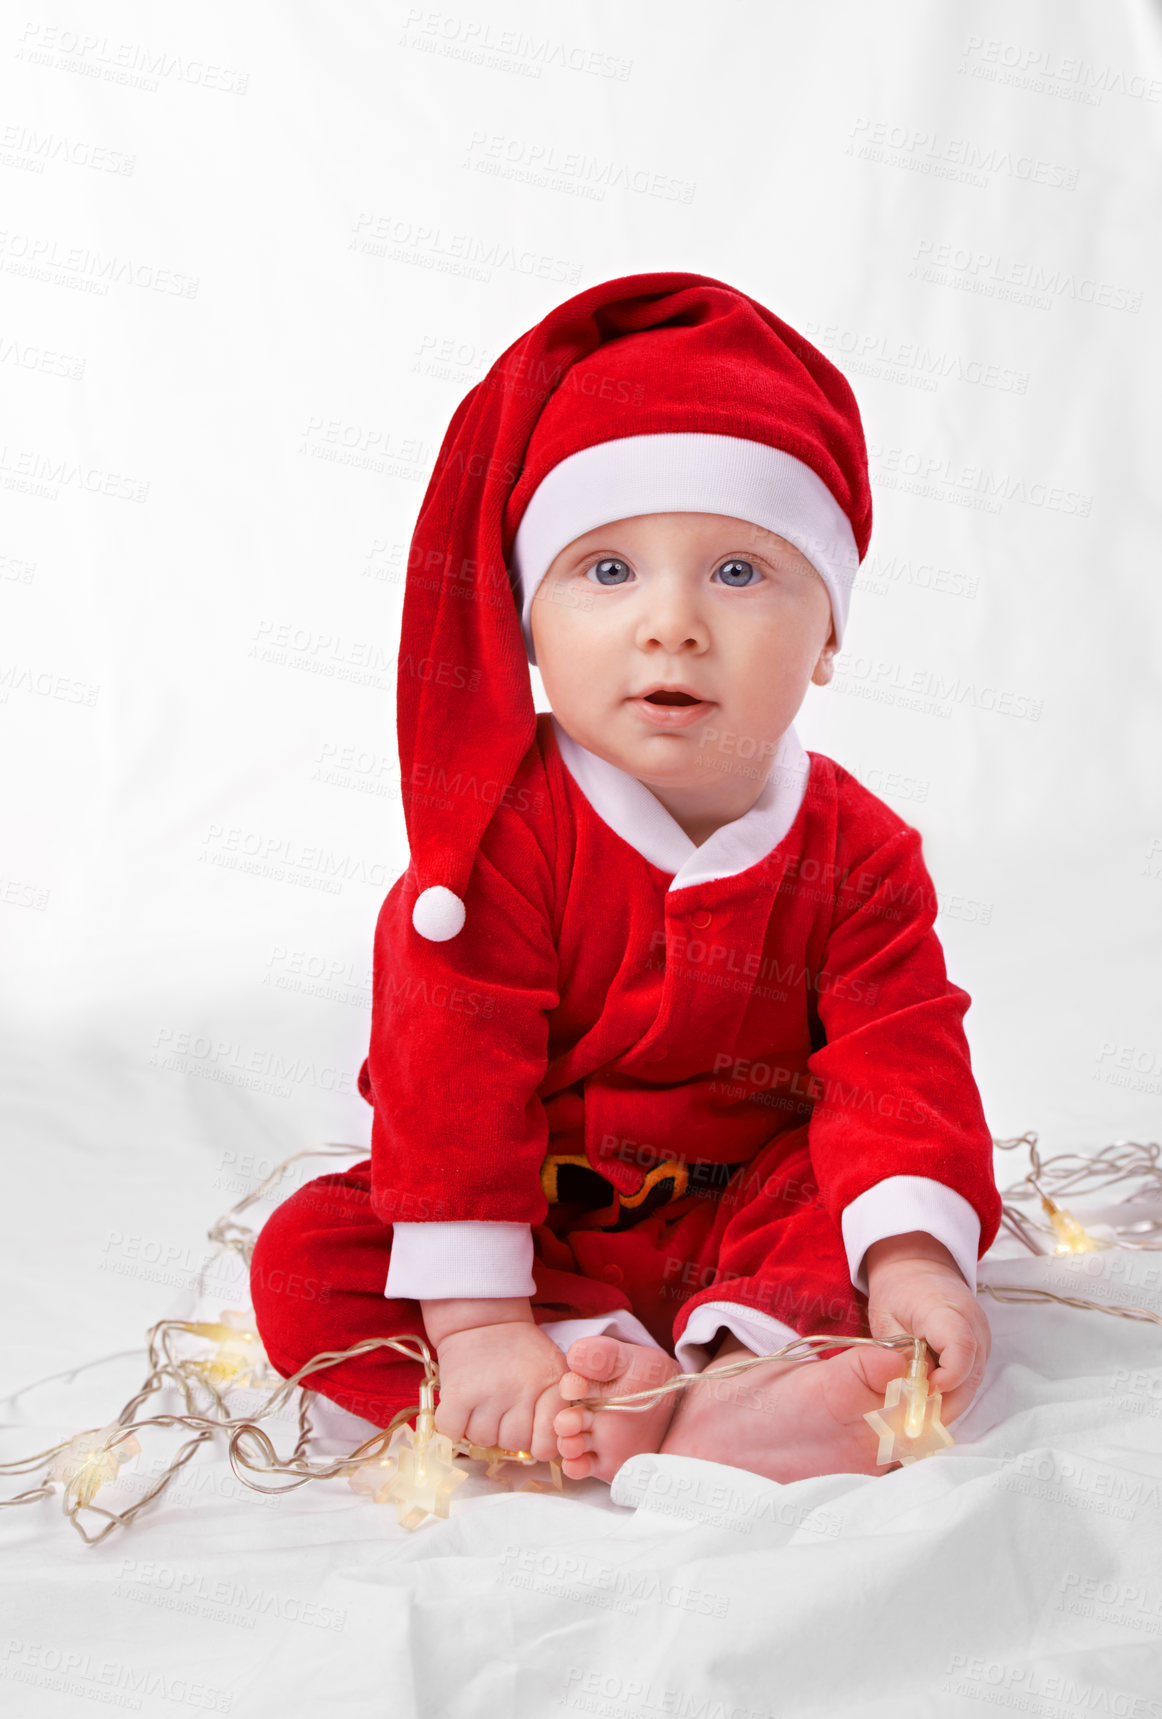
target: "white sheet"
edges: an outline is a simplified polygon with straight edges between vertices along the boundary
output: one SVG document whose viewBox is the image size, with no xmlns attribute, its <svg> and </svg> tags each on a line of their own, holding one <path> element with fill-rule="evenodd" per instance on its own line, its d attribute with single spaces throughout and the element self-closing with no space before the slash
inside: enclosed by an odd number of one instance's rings
<svg viewBox="0 0 1162 1719">
<path fill-rule="evenodd" d="M 162 1314 L 189 1311 L 207 1224 L 279 1158 L 320 1140 L 366 1141 L 370 1114 L 353 1087 L 367 1037 L 371 939 L 378 904 L 407 860 L 394 745 L 394 650 L 410 526 L 452 409 L 505 345 L 582 285 L 653 267 L 693 268 L 749 290 L 836 358 L 857 390 L 869 440 L 876 521 L 835 683 L 811 691 L 796 724 L 806 746 L 838 758 L 923 832 L 950 972 L 974 997 L 966 1029 L 993 1134 L 1038 1128 L 1045 1153 L 1156 1135 L 1162 1056 L 1156 999 L 1162 878 L 1155 555 L 1159 34 L 1156 8 L 1045 0 L 954 7 L 737 1 L 717 19 L 687 0 L 657 10 L 508 1 L 500 11 L 207 5 L 181 16 L 123 0 L 22 11 L 4 61 L 3 363 L 3 801 L 4 1389 L 129 1350 L 6 1406 L 5 1455 L 106 1420 L 139 1381 L 142 1333 Z M 90 1551 L 47 1503 L 0 1517 L 7 1563 L 0 1699 L 23 1719 L 118 1707 L 256 1715 L 524 1713 L 886 1715 L 1155 1713 L 1162 1665 L 1158 1328 L 1082 1311 L 985 1303 L 996 1337 L 988 1380 L 947 1453 L 901 1473 L 776 1487 L 722 1466 L 647 1458 L 558 1498 L 465 1485 L 448 1520 L 408 1534 L 340 1482 L 268 1504 L 239 1494 L 220 1455 L 198 1463 L 186 1494 Z M 1052 1273 L 1005 1241 L 982 1266 L 983 1280 Z M 1002 1184 L 1025 1171 L 1024 1155 L 1002 1155 Z M 218 1613 L 213 1584 L 247 1586 Z M 237 1293 L 217 1277 L 211 1311 Z"/>
<path fill-rule="evenodd" d="M 783 1486 L 726 1465 L 644 1455 L 624 1465 L 612 1487 L 569 1482 L 563 1495 L 504 1490 L 475 1475 L 455 1493 L 450 1517 L 407 1532 L 381 1507 L 336 1480 L 270 1500 L 243 1490 L 220 1454 L 203 1453 L 169 1498 L 102 1546 L 85 1550 L 50 1504 L 11 1514 L 4 1529 L 20 1559 L 5 1586 L 5 1676 L 20 1713 L 71 1713 L 70 1698 L 143 1700 L 148 1714 L 188 1707 L 262 1715 L 325 1711 L 412 1715 L 574 1711 L 625 1714 L 962 1714 L 1019 1704 L 1036 1713 L 1127 1712 L 1156 1685 L 1162 1624 L 1158 1535 L 1162 1501 L 1162 1373 L 1155 1327 L 1097 1312 L 986 1301 L 995 1340 L 987 1384 L 939 1456 L 875 1478 L 842 1474 Z M 1122 1250 L 1058 1262 L 1006 1255 L 1011 1241 L 991 1254 L 982 1280 L 1162 1311 L 1158 1257 Z M 23 1450 L 80 1426 L 102 1423 L 138 1383 L 140 1364 L 126 1357 L 24 1394 L 5 1447 Z M 173 1445 L 166 1433 L 145 1432 L 146 1449 L 104 1499 L 129 1502 Z M 348 1448 L 366 1425 L 321 1402 L 322 1450 Z M 236 1297 L 228 1274 L 213 1297 L 174 1310 L 214 1315 Z M 286 1451 L 294 1438 L 284 1416 L 275 1440 Z"/>
</svg>

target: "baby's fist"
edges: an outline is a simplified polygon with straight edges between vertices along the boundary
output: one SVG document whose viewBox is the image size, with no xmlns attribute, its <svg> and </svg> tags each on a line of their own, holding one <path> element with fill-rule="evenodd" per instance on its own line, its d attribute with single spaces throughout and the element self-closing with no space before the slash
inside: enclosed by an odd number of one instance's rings
<svg viewBox="0 0 1162 1719">
<path fill-rule="evenodd" d="M 904 1334 L 922 1337 L 940 1360 L 929 1376 L 930 1390 L 942 1392 L 941 1420 L 948 1425 L 969 1407 L 982 1383 L 991 1349 L 991 1331 L 983 1309 L 947 1250 L 930 1238 L 925 1238 L 927 1244 L 918 1255 L 900 1251 L 868 1258 L 869 1302 L 869 1327 L 873 1336 L 880 1338 Z"/>
</svg>

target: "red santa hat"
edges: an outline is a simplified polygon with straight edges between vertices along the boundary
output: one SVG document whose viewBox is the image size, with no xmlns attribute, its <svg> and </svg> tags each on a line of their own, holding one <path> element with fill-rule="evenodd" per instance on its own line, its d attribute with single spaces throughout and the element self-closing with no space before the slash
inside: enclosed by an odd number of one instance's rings
<svg viewBox="0 0 1162 1719">
<path fill-rule="evenodd" d="M 842 642 L 851 584 L 871 537 L 872 508 L 862 425 L 854 395 L 842 374 L 801 335 L 755 300 L 722 282 L 695 273 L 657 272 L 605 281 L 564 302 L 508 348 L 455 410 L 423 499 L 408 558 L 397 676 L 397 717 L 403 801 L 416 893 L 412 919 L 416 933 L 434 942 L 452 938 L 465 922 L 464 896 L 482 836 L 535 737 L 536 717 L 528 665 L 535 660 L 528 617 L 535 589 L 559 551 L 585 532 L 615 520 L 662 511 L 711 512 L 744 519 L 784 536 L 812 562 L 829 590 L 837 643 Z"/>
</svg>

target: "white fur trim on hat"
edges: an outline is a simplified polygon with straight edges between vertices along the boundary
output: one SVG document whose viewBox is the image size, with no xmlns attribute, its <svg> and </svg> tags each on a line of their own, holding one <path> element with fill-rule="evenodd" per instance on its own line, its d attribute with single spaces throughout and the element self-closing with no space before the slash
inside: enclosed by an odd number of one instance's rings
<svg viewBox="0 0 1162 1719">
<path fill-rule="evenodd" d="M 436 885 L 424 889 L 417 898 L 413 908 L 412 921 L 414 929 L 428 941 L 446 941 L 457 935 L 465 923 L 466 911 L 463 901 L 452 891 L 443 886 Z"/>
<path fill-rule="evenodd" d="M 822 479 L 811 467 L 787 452 L 744 438 L 709 434 L 661 433 L 620 438 L 591 445 L 560 461 L 538 485 L 525 510 L 513 543 L 512 566 L 521 587 L 523 632 L 530 664 L 536 661 L 529 619 L 534 594 L 555 557 L 577 538 L 599 526 L 642 515 L 665 512 L 707 512 L 746 520 L 777 534 L 799 549 L 818 571 L 830 595 L 837 646 L 842 644 L 851 586 L 859 566 L 858 549 L 850 521 Z"/>
</svg>

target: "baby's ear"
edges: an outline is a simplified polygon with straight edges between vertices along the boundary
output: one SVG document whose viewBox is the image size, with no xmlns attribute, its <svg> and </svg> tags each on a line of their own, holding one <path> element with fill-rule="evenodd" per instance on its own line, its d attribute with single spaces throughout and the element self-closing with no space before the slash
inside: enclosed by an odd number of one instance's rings
<svg viewBox="0 0 1162 1719">
<path fill-rule="evenodd" d="M 811 682 L 821 686 L 828 684 L 832 678 L 834 667 L 834 659 L 837 649 L 835 631 L 833 621 L 827 639 L 811 675 Z"/>
</svg>

